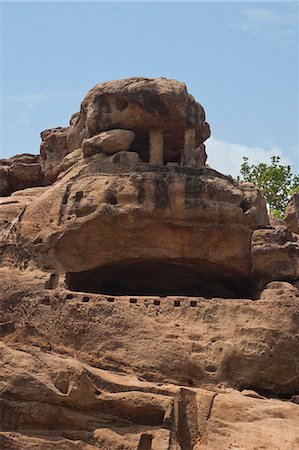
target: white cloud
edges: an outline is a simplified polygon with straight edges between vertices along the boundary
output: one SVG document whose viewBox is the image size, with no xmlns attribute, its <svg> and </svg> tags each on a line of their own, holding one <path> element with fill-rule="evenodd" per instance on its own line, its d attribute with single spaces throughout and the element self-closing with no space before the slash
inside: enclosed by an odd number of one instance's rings
<svg viewBox="0 0 299 450">
<path fill-rule="evenodd" d="M 296 23 L 298 19 L 296 12 L 287 13 L 283 14 L 279 14 L 275 12 L 268 9 L 258 8 L 253 8 L 244 10 L 245 20 L 246 21 L 239 25 L 233 25 L 236 27 L 242 29 L 256 29 L 260 27 L 264 27 L 266 25 L 283 25 L 289 26 Z"/>
<path fill-rule="evenodd" d="M 34 94 L 29 94 L 17 95 L 9 96 L 8 95 L 7 100 L 14 103 L 26 103 L 32 105 L 34 105 L 42 103 L 46 101 L 47 99 L 47 95 L 42 93 L 32 93 Z"/>
<path fill-rule="evenodd" d="M 207 164 L 211 167 L 222 173 L 235 177 L 240 174 L 240 167 L 243 161 L 243 157 L 249 157 L 249 164 L 258 164 L 262 162 L 270 163 L 270 158 L 275 155 L 281 157 L 281 164 L 286 165 L 291 164 L 291 161 L 285 156 L 280 148 L 276 147 L 272 147 L 271 149 L 267 150 L 261 147 L 250 147 L 217 139 L 211 138 L 207 140 L 205 144 L 208 157 Z"/>
<path fill-rule="evenodd" d="M 244 9 L 244 19 L 242 23 L 238 24 L 230 24 L 231 27 L 245 32 L 249 32 L 255 34 L 260 34 L 277 45 L 281 48 L 286 49 L 290 47 L 296 40 L 296 35 L 295 28 L 298 23 L 298 12 L 294 11 L 284 14 L 280 14 L 270 9 L 258 8 Z"/>
<path fill-rule="evenodd" d="M 295 40 L 295 31 L 291 29 L 284 29 L 280 31 L 278 31 L 274 34 L 267 34 L 267 38 L 270 40 L 279 47 L 283 49 L 288 49 Z"/>
<path fill-rule="evenodd" d="M 48 95 L 41 93 L 31 93 L 33 94 L 13 95 L 4 97 L 4 104 L 10 105 L 14 105 L 15 110 L 16 114 L 13 126 L 27 125 L 30 121 L 30 117 L 35 108 L 44 103 L 48 101 Z"/>
</svg>

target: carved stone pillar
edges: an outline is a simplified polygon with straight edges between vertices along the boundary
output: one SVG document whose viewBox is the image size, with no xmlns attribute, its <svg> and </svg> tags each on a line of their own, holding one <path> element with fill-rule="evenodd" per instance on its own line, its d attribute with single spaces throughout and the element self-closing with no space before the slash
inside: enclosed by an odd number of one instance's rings
<svg viewBox="0 0 299 450">
<path fill-rule="evenodd" d="M 155 128 L 149 130 L 149 163 L 152 164 L 159 165 L 163 165 L 164 163 L 164 143 L 163 130 L 161 129 Z"/>
<path fill-rule="evenodd" d="M 192 160 L 195 147 L 195 129 L 191 128 L 187 128 L 185 129 L 184 140 L 184 149 L 182 157 L 181 165 L 186 166 L 192 166 Z"/>
<path fill-rule="evenodd" d="M 206 165 L 207 156 L 204 143 L 202 144 L 194 150 L 196 150 L 196 167 L 198 168 L 202 167 Z"/>
</svg>

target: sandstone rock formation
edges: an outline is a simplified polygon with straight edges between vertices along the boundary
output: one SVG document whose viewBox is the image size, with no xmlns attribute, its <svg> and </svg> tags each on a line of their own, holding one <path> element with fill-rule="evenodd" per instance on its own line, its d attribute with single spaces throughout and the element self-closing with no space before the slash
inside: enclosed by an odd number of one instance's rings
<svg viewBox="0 0 299 450">
<path fill-rule="evenodd" d="M 29 187 L 39 186 L 43 184 L 43 180 L 41 172 L 40 161 L 39 155 L 21 154 L 22 155 L 17 155 L 5 160 L 3 159 L 0 160 L 0 195 L 3 196 L 10 195 L 12 192 Z"/>
<path fill-rule="evenodd" d="M 299 240 L 294 199 L 287 209 L 286 222 L 269 221 L 263 194 L 250 183 L 239 183 L 207 166 L 204 142 L 210 133 L 203 109 L 188 92 L 185 85 L 174 80 L 135 78 L 96 85 L 86 96 L 79 112 L 72 116 L 69 127 L 47 130 L 42 133 L 41 158 L 29 156 L 26 164 L 20 156 L 2 162 L 3 172 L 0 203 L 1 352 L 0 381 L 1 401 L 0 440 L 2 449 L 93 449 L 134 450 L 295 449 L 299 444 L 298 414 L 299 370 L 298 302 L 299 298 Z M 29 179 L 21 169 L 11 167 L 16 163 L 30 165 L 30 171 L 39 175 Z"/>
<path fill-rule="evenodd" d="M 212 291 L 215 283 L 215 294 L 221 295 L 221 286 L 229 292 L 223 296 L 238 296 L 244 280 L 249 280 L 251 271 L 250 254 L 251 233 L 259 226 L 267 226 L 267 214 L 264 206 L 260 209 L 261 195 L 257 190 L 247 190 L 209 168 L 203 169 L 199 176 L 184 169 L 160 172 L 137 162 L 135 171 L 130 171 L 130 163 L 127 169 L 127 176 L 111 173 L 117 164 L 116 155 L 109 160 L 94 157 L 90 163 L 83 159 L 40 197 L 28 205 L 22 218 L 21 233 L 25 237 L 24 248 L 32 248 L 36 240 L 41 240 L 39 258 L 43 257 L 46 265 L 54 272 L 67 274 L 67 283 L 75 289 L 99 292 L 109 283 L 114 285 L 111 293 L 131 292 L 132 288 L 145 294 L 156 293 L 187 293 Z M 111 235 L 117 237 L 117 245 L 112 244 Z M 98 167 L 102 167 L 101 176 L 97 173 Z M 246 203 L 246 212 L 242 208 L 241 203 Z M 219 220 L 222 228 L 214 226 Z M 105 167 L 108 173 L 103 173 Z"/>
<path fill-rule="evenodd" d="M 59 173 L 59 169 L 54 167 L 60 164 L 66 154 L 78 148 L 87 148 L 89 142 L 94 142 L 98 134 L 116 129 L 128 130 L 134 133 L 134 140 L 128 144 L 125 141 L 123 149 L 127 151 L 130 144 L 130 150 L 138 153 L 142 161 L 157 164 L 161 164 L 174 161 L 178 163 L 204 165 L 205 161 L 203 143 L 210 135 L 209 125 L 205 121 L 205 114 L 203 109 L 187 91 L 185 84 L 163 78 L 154 79 L 140 78 L 132 78 L 123 80 L 109 82 L 96 85 L 86 96 L 82 102 L 80 112 L 72 115 L 69 128 L 56 128 L 42 133 L 42 144 L 41 149 L 42 167 L 46 180 L 51 183 L 55 180 Z M 198 146 L 200 155 L 193 158 L 189 156 Z"/>
<path fill-rule="evenodd" d="M 299 194 L 294 194 L 290 200 L 287 206 L 285 213 L 285 221 L 289 229 L 294 233 L 295 233 L 299 234 Z"/>
<path fill-rule="evenodd" d="M 253 272 L 255 277 L 263 281 L 264 283 L 273 280 L 277 280 L 294 281 L 299 279 L 299 235 L 291 232 L 285 225 L 278 225 L 269 229 L 257 230 L 253 233 L 252 242 L 252 250 Z"/>
<path fill-rule="evenodd" d="M 88 139 L 85 139 L 82 144 L 83 152 L 85 156 L 90 156 L 94 153 L 101 152 L 101 151 L 107 154 L 113 154 L 122 151 L 128 151 L 135 137 L 135 133 L 131 130 L 115 129 L 110 130 L 102 132 Z"/>
<path fill-rule="evenodd" d="M 42 141 L 40 149 L 41 163 L 41 167 L 47 184 L 50 184 L 55 181 L 58 175 L 61 171 L 60 164 L 65 156 L 69 153 L 67 146 L 67 140 L 68 128 L 59 127 L 52 129 L 46 130 L 41 133 L 41 137 Z"/>
</svg>

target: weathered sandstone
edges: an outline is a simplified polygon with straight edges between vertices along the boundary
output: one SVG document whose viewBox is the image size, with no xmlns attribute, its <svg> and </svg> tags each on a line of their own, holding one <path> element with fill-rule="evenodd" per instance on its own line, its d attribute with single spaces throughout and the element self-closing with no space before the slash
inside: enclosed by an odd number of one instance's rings
<svg viewBox="0 0 299 450">
<path fill-rule="evenodd" d="M 182 168 L 159 171 L 138 162 L 134 172 L 128 167 L 126 176 L 103 172 L 103 167 L 112 172 L 118 164 L 114 156 L 109 158 L 101 157 L 99 162 L 95 156 L 90 163 L 83 160 L 69 170 L 68 174 L 51 187 L 41 196 L 29 204 L 23 214 L 18 237 L 30 253 L 36 239 L 40 241 L 39 258 L 43 257 L 46 266 L 59 273 L 67 273 L 67 281 L 73 288 L 99 292 L 105 284 L 114 283 L 114 291 L 130 292 L 133 287 L 145 293 L 187 293 L 202 292 L 209 296 L 221 294 L 221 287 L 225 297 L 242 295 L 242 281 L 249 280 L 251 272 L 251 234 L 258 227 L 267 226 L 268 221 L 264 203 L 259 191 L 241 186 L 209 168 L 204 168 L 198 173 Z M 117 245 L 111 240 L 111 236 L 117 237 Z M 155 274 L 159 265 L 159 275 Z"/>
<path fill-rule="evenodd" d="M 41 167 L 47 184 L 50 184 L 55 181 L 57 177 L 60 172 L 59 167 L 60 164 L 63 159 L 69 152 L 67 145 L 67 140 L 68 128 L 59 127 L 52 129 L 46 130 L 41 133 L 41 138 L 42 140 L 40 149 L 41 161 Z"/>
<path fill-rule="evenodd" d="M 70 149 L 80 147 L 83 140 L 101 132 L 116 127 L 130 129 L 136 133 L 138 138 L 135 146 L 144 146 L 147 130 L 158 128 L 163 130 L 167 133 L 169 153 L 177 152 L 178 148 L 171 150 L 172 145 L 176 147 L 183 144 L 183 133 L 186 128 L 194 128 L 196 132 L 196 142 L 201 143 L 210 136 L 209 126 L 205 121 L 205 114 L 203 109 L 187 91 L 185 84 L 164 78 L 153 79 L 141 78 L 132 78 L 128 79 L 109 82 L 96 85 L 86 96 L 82 102 L 80 112 L 72 124 L 68 136 L 68 144 Z"/>
<path fill-rule="evenodd" d="M 290 281 L 299 279 L 299 235 L 293 233 L 284 225 L 280 225 L 264 230 L 257 230 L 253 233 L 252 242 L 252 249 L 253 275 L 264 283 L 273 280 L 281 280 Z"/>
<path fill-rule="evenodd" d="M 102 151 L 107 154 L 113 154 L 122 151 L 128 151 L 132 142 L 135 137 L 135 133 L 130 130 L 116 129 L 105 131 L 98 134 L 89 139 L 85 139 L 82 144 L 83 152 L 85 156 L 90 156 L 94 153 Z"/>
<path fill-rule="evenodd" d="M 285 221 L 269 218 L 262 193 L 252 183 L 239 183 L 207 166 L 204 142 L 211 134 L 203 109 L 188 92 L 184 83 L 165 79 L 132 78 L 96 85 L 84 98 L 79 112 L 72 116 L 69 127 L 42 131 L 41 157 L 24 155 L 1 161 L 0 234 L 0 403 L 0 446 L 5 450 L 41 449 L 84 450 L 258 450 L 292 450 L 298 447 L 299 343 L 299 238 L 295 196 L 289 204 Z"/>
<path fill-rule="evenodd" d="M 29 187 L 39 186 L 43 184 L 43 178 L 41 173 L 40 160 L 39 155 L 21 154 L 22 155 L 17 155 L 5 160 L 6 159 L 0 159 L 0 196 L 6 196 L 17 190 L 23 189 Z"/>
<path fill-rule="evenodd" d="M 233 445 L 243 449 L 249 449 L 263 447 L 272 449 L 295 448 L 299 436 L 296 422 L 297 404 L 270 399 L 248 398 L 233 390 L 213 391 L 198 388 L 182 387 L 168 383 L 159 384 L 142 380 L 133 375 L 119 374 L 95 368 L 72 357 L 64 358 L 59 355 L 53 355 L 33 347 L 20 351 L 5 345 L 0 349 L 4 369 L 2 373 L 1 386 L 3 393 L 1 408 L 2 416 L 2 426 L 7 429 L 0 434 L 3 449 L 30 448 L 50 449 L 59 447 L 65 449 L 96 449 L 100 448 L 123 449 L 151 448 L 153 450 L 166 450 L 170 448 L 195 449 L 229 448 Z M 244 437 L 240 446 L 240 428 Z"/>
<path fill-rule="evenodd" d="M 299 194 L 294 194 L 291 198 L 286 208 L 285 213 L 285 221 L 289 229 L 294 233 L 295 233 L 299 234 Z"/>
<path fill-rule="evenodd" d="M 205 114 L 203 108 L 188 92 L 185 84 L 164 78 L 151 79 L 143 78 L 131 78 L 127 79 L 97 84 L 86 96 L 81 105 L 80 112 L 72 115 L 69 128 L 56 128 L 44 131 L 41 135 L 42 139 L 41 152 L 42 168 L 46 182 L 53 183 L 62 169 L 58 167 L 66 154 L 83 146 L 88 154 L 94 153 L 91 149 L 97 140 L 96 136 L 103 132 L 115 129 L 129 130 L 134 132 L 134 140 L 129 145 L 131 150 L 138 153 L 143 162 L 149 162 L 181 162 L 184 150 L 186 130 L 191 130 L 194 135 L 194 148 L 190 148 L 190 156 L 185 157 L 185 165 L 191 165 L 199 167 L 205 164 L 206 157 L 203 143 L 210 135 L 209 125 L 205 121 Z M 151 158 L 151 152 L 157 151 L 155 148 L 151 149 L 149 144 L 153 135 L 156 131 L 160 132 L 163 143 L 160 156 L 157 160 Z M 126 145 L 122 150 L 127 150 Z"/>
</svg>

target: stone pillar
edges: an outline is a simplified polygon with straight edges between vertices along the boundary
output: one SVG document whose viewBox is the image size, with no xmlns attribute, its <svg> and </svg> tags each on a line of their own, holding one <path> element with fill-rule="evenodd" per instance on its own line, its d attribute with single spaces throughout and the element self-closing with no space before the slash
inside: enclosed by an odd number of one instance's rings
<svg viewBox="0 0 299 450">
<path fill-rule="evenodd" d="M 149 130 L 149 164 L 163 165 L 164 163 L 164 143 L 163 130 L 161 129 L 155 128 Z"/>
<path fill-rule="evenodd" d="M 198 168 L 202 167 L 206 165 L 207 156 L 204 143 L 203 145 L 202 143 L 200 146 L 196 148 L 196 167 Z"/>
<path fill-rule="evenodd" d="M 181 162 L 181 165 L 186 166 L 192 166 L 192 160 L 195 147 L 195 129 L 193 128 L 187 128 L 185 129 L 184 140 L 184 149 Z"/>
</svg>

